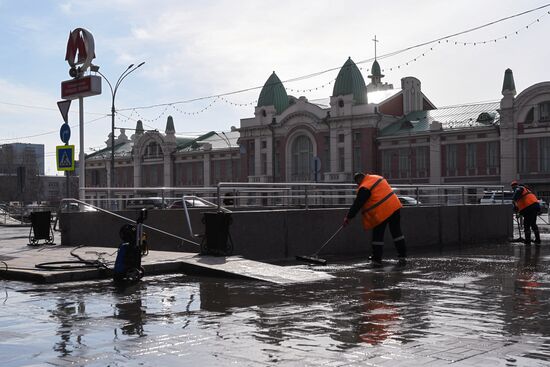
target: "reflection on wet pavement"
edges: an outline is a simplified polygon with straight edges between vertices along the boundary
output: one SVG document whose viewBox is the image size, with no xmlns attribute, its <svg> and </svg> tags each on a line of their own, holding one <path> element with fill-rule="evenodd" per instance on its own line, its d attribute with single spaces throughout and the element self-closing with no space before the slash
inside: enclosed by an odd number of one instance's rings
<svg viewBox="0 0 550 367">
<path fill-rule="evenodd" d="M 550 293 L 550 246 L 494 245 L 453 254 L 412 258 L 405 270 L 389 266 L 380 270 L 369 269 L 365 262 L 332 264 L 323 269 L 335 276 L 332 280 L 317 283 L 280 286 L 260 282 L 183 276 L 147 277 L 141 283 L 116 288 L 110 281 L 46 285 L 1 281 L 4 296 L 0 304 L 0 358 L 3 366 L 39 365 L 66 366 L 72 365 L 111 366 L 142 365 L 146 366 L 283 365 L 424 365 L 481 365 L 520 366 L 550 365 L 550 305 L 548 297 Z"/>
</svg>

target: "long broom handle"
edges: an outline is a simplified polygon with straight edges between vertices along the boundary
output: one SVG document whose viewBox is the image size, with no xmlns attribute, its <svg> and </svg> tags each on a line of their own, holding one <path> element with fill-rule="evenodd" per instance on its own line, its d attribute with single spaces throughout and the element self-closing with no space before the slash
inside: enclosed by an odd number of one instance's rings
<svg viewBox="0 0 550 367">
<path fill-rule="evenodd" d="M 318 251 L 314 253 L 314 255 L 318 255 L 321 250 L 343 229 L 343 225 L 341 225 L 333 235 L 317 250 Z"/>
</svg>

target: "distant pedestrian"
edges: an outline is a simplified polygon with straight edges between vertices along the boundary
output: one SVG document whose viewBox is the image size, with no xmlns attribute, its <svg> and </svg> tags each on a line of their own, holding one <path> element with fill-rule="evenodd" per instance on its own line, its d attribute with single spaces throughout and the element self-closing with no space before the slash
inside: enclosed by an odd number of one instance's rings
<svg viewBox="0 0 550 367">
<path fill-rule="evenodd" d="M 407 253 L 405 239 L 402 233 L 400 223 L 400 209 L 402 205 L 400 201 L 387 181 L 384 177 L 372 174 L 356 173 L 353 178 L 358 187 L 356 197 L 343 222 L 344 227 L 348 225 L 350 220 L 361 210 L 362 223 L 365 230 L 373 229 L 372 242 L 372 264 L 375 266 L 382 266 L 382 261 L 385 229 L 388 224 L 395 245 L 398 253 L 399 261 L 399 265 L 405 265 Z"/>
<path fill-rule="evenodd" d="M 539 229 L 536 223 L 538 215 L 540 211 L 540 205 L 538 199 L 535 194 L 531 191 L 525 185 L 521 184 L 514 180 L 511 183 L 511 187 L 513 191 L 512 199 L 516 213 L 523 216 L 523 222 L 525 237 L 525 245 L 531 245 L 531 229 L 535 236 L 534 244 L 541 244 Z"/>
</svg>

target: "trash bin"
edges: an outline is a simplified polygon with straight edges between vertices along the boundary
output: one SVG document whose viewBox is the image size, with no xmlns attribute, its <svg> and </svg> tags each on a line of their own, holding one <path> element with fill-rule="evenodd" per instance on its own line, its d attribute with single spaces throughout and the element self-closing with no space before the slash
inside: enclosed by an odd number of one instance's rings
<svg viewBox="0 0 550 367">
<path fill-rule="evenodd" d="M 231 214 L 224 212 L 205 212 L 202 221 L 205 225 L 205 233 L 201 247 L 201 255 L 224 256 L 228 256 L 232 254 L 233 249 L 233 245 L 229 230 L 229 227 L 232 222 Z"/>
<path fill-rule="evenodd" d="M 45 244 L 53 244 L 54 239 L 54 235 L 51 226 L 51 211 L 43 211 L 41 212 L 31 212 L 30 219 L 31 217 L 31 228 L 29 234 L 29 246 L 35 246 L 40 245 L 39 241 L 43 240 Z"/>
</svg>

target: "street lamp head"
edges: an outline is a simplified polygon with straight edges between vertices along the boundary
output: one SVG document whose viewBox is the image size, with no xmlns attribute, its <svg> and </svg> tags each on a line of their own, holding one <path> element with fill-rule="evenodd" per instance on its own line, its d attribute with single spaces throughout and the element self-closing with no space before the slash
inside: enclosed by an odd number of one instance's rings
<svg viewBox="0 0 550 367">
<path fill-rule="evenodd" d="M 145 64 L 145 60 L 144 62 L 142 62 L 135 68 L 138 68 Z"/>
<path fill-rule="evenodd" d="M 134 65 L 135 64 L 131 64 L 127 67 L 126 71 L 127 70 L 133 67 Z"/>
</svg>

